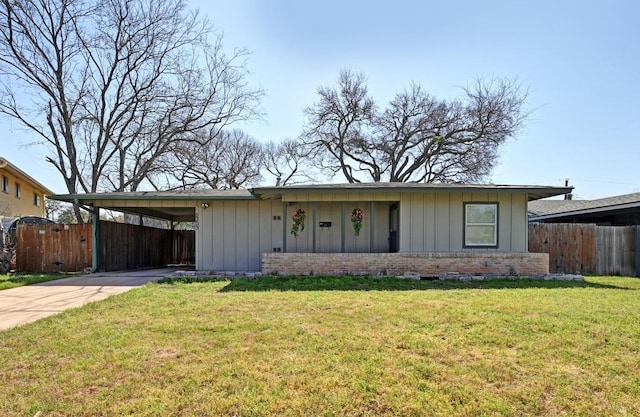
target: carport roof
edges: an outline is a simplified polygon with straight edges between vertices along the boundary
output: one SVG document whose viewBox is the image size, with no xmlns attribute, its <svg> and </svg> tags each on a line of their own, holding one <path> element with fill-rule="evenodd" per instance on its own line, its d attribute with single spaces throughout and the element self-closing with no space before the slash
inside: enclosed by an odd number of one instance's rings
<svg viewBox="0 0 640 417">
<path fill-rule="evenodd" d="M 72 203 L 82 206 L 88 206 L 113 210 L 169 220 L 187 222 L 195 220 L 195 207 L 203 201 L 218 200 L 251 200 L 257 198 L 247 190 L 214 190 L 208 189 L 204 190 L 149 191 L 129 192 L 117 192 L 78 194 L 56 195 L 49 196 L 50 199 Z"/>
<path fill-rule="evenodd" d="M 200 190 L 185 190 L 163 191 L 151 191 L 117 192 L 94 193 L 78 194 L 54 195 L 48 197 L 61 201 L 73 202 L 76 200 L 147 200 L 199 200 L 206 199 L 210 200 L 215 199 L 256 199 L 249 190 L 241 189 L 228 190 L 206 189 Z"/>
</svg>

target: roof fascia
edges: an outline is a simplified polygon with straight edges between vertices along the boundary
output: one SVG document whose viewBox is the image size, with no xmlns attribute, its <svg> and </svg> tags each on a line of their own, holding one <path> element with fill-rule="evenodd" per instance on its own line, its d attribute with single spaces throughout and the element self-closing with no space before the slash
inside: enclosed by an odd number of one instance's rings
<svg viewBox="0 0 640 417">
<path fill-rule="evenodd" d="M 454 192 L 487 192 L 510 193 L 527 193 L 529 201 L 571 193 L 574 187 L 545 187 L 507 186 L 502 187 L 498 186 L 450 186 L 424 187 L 410 186 L 404 187 L 400 186 L 392 187 L 379 186 L 381 187 L 361 186 L 354 185 L 345 187 L 314 187 L 294 186 L 272 187 L 257 187 L 249 190 L 254 194 L 262 199 L 269 199 L 278 198 L 290 193 L 306 193 L 310 194 L 329 193 L 341 194 L 353 192 L 366 193 L 364 192 L 379 193 L 387 193 L 391 192 L 408 193 L 431 193 Z"/>
<path fill-rule="evenodd" d="M 68 202 L 76 204 L 77 200 L 86 205 L 93 201 L 105 200 L 120 201 L 130 201 L 141 200 L 145 201 L 172 200 L 205 201 L 218 200 L 254 200 L 258 199 L 254 195 L 237 196 L 203 195 L 142 195 L 135 192 L 130 195 L 120 194 L 111 196 L 108 192 L 103 194 L 79 194 L 53 195 L 49 196 L 50 199 Z"/>
</svg>

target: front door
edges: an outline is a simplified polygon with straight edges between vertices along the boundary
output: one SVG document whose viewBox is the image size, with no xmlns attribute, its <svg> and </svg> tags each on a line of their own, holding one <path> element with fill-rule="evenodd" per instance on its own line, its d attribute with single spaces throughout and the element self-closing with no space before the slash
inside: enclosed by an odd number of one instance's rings
<svg viewBox="0 0 640 417">
<path fill-rule="evenodd" d="M 399 248 L 399 203 L 395 203 L 390 206 L 389 217 L 389 252 L 398 252 Z"/>
</svg>

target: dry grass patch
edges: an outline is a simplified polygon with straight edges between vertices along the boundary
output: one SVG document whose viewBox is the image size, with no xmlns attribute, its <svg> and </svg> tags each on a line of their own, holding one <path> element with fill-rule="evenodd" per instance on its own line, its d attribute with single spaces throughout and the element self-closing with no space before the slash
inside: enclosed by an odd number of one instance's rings
<svg viewBox="0 0 640 417">
<path fill-rule="evenodd" d="M 394 280 L 371 291 L 365 278 L 350 278 L 350 290 L 337 278 L 333 291 L 325 280 L 322 290 L 313 290 L 313 278 L 299 278 L 298 284 L 286 284 L 287 278 L 267 278 L 254 282 L 232 283 L 154 284 L 15 329 L 0 333 L 0 415 L 50 416 L 91 415 L 340 416 L 344 415 L 375 416 L 470 415 L 479 416 L 640 415 L 640 280 L 628 278 L 589 278 L 587 283 L 566 283 L 547 288 L 531 283 L 495 282 L 490 289 L 460 283 L 444 291 L 424 288 L 402 290 Z M 285 290 L 304 283 L 304 291 Z"/>
</svg>

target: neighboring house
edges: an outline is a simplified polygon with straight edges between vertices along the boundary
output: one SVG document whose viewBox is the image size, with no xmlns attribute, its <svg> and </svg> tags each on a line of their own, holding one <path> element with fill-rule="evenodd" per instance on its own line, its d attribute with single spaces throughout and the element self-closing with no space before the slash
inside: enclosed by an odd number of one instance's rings
<svg viewBox="0 0 640 417">
<path fill-rule="evenodd" d="M 592 200 L 544 200 L 532 201 L 529 205 L 529 221 L 541 223 L 592 223 L 606 226 L 611 225 L 615 226 L 634 225 L 640 224 L 640 192 Z"/>
<path fill-rule="evenodd" d="M 25 172 L 4 158 L 0 156 L 0 178 L 1 182 L 0 197 L 0 216 L 9 217 L 17 217 L 32 216 L 45 217 L 45 196 L 54 193 Z"/>
<path fill-rule="evenodd" d="M 197 225 L 196 238 L 196 269 L 201 271 L 232 272 L 260 271 L 264 273 L 295 274 L 365 274 L 378 275 L 414 272 L 422 276 L 437 276 L 448 273 L 541 275 L 548 273 L 548 254 L 527 253 L 527 209 L 529 201 L 569 193 L 571 187 L 400 183 L 341 184 L 260 187 L 249 190 L 208 190 L 173 192 L 144 192 L 61 195 L 51 197 L 59 201 L 75 202 L 90 208 L 105 208 L 166 219 L 174 222 L 195 221 Z M 294 212 L 305 213 L 304 229 L 296 237 L 291 233 Z M 359 209 L 361 214 L 360 233 L 356 235 L 351 213 Z M 94 254 L 97 263 L 93 269 L 99 268 L 99 254 Z"/>
</svg>

